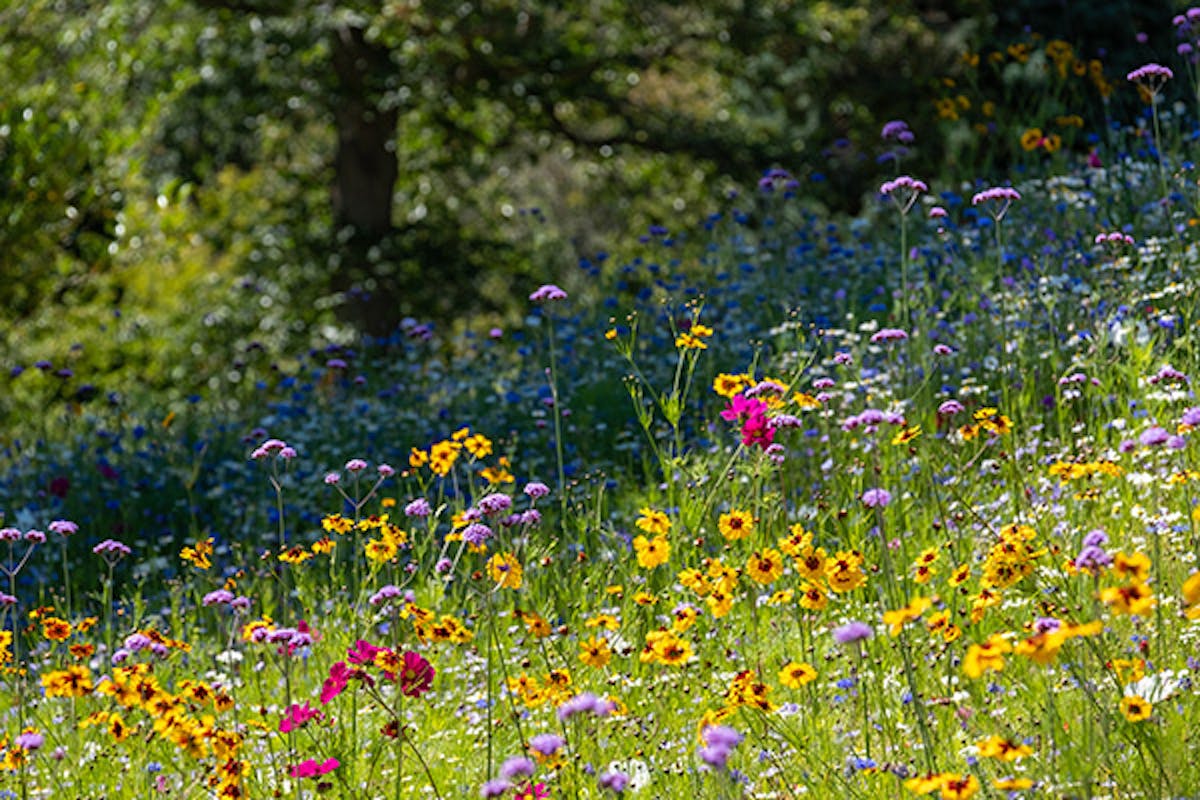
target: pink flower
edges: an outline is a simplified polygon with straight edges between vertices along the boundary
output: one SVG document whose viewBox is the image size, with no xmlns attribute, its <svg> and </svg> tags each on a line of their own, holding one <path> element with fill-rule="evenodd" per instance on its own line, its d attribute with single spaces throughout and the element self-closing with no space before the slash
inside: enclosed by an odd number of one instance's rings
<svg viewBox="0 0 1200 800">
<path fill-rule="evenodd" d="M 765 414 L 767 407 L 766 402 L 759 399 L 746 397 L 742 395 L 737 395 L 730 399 L 730 406 L 720 412 L 721 418 L 727 421 L 741 421 L 752 416 Z"/>
<path fill-rule="evenodd" d="M 290 768 L 288 772 L 289 776 L 297 778 L 309 778 L 322 776 L 336 769 L 340 766 L 340 762 L 335 758 L 330 758 L 322 762 L 318 763 L 315 759 L 309 759 L 301 763 Z"/>
<path fill-rule="evenodd" d="M 322 717 L 321 712 L 310 708 L 306 701 L 303 705 L 295 704 L 291 705 L 280 722 L 279 729 L 281 733 L 289 733 L 303 726 L 312 719 Z"/>
<path fill-rule="evenodd" d="M 386 648 L 376 646 L 369 643 L 364 640 L 358 640 L 353 647 L 348 649 L 347 654 L 349 663 L 357 665 L 369 665 L 373 663 L 376 655 L 381 652 L 383 652 Z"/>
<path fill-rule="evenodd" d="M 430 663 L 416 652 L 409 651 L 404 653 L 402 667 L 399 674 L 399 681 L 402 694 L 409 697 L 418 697 L 430 689 L 436 672 Z"/>
<path fill-rule="evenodd" d="M 332 666 L 328 677 L 324 682 L 320 694 L 320 700 L 322 704 L 327 704 L 345 689 L 354 672 L 348 668 L 345 662 L 339 661 Z"/>
<path fill-rule="evenodd" d="M 742 444 L 746 446 L 757 445 L 764 450 L 774 441 L 775 429 L 769 422 L 766 416 L 762 414 L 757 414 L 748 418 L 743 422 L 741 430 Z"/>
<path fill-rule="evenodd" d="M 529 295 L 529 299 L 534 302 L 544 302 L 565 300 L 567 297 L 567 293 L 556 285 L 551 284 L 547 284 L 540 287 Z"/>
</svg>

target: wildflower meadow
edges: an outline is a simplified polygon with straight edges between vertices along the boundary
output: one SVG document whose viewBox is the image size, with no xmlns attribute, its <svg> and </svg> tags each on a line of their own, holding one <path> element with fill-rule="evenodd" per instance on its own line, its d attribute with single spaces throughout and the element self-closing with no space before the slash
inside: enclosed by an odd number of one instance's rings
<svg viewBox="0 0 1200 800">
<path fill-rule="evenodd" d="M 1176 52 L 1119 76 L 1079 58 L 1066 42 L 1029 39 L 1014 51 L 963 55 L 973 69 L 1040 69 L 1064 87 L 1040 107 L 1020 92 L 985 102 L 962 84 L 932 98 L 939 126 L 924 130 L 896 119 L 881 127 L 878 187 L 854 218 L 820 215 L 801 203 L 812 177 L 772 168 L 710 215 L 652 227 L 520 290 L 519 321 L 450 333 L 411 317 L 392 336 L 333 342 L 268 363 L 255 346 L 235 354 L 248 379 L 172 405 L 72 402 L 63 385 L 88 380 L 53 361 L 10 365 L 9 392 L 38 402 L 0 449 L 0 798 L 505 798 L 1200 798 L 1200 405 L 1191 382 L 1200 379 L 1200 174 L 1194 161 L 1200 128 L 1200 8 L 1160 21 L 1178 40 Z M 956 181 L 906 174 L 906 148 L 966 140 Z M 1092 131 L 1069 105 L 1087 91 L 1107 113 Z M 966 173 L 975 159 L 1005 172 Z"/>
</svg>

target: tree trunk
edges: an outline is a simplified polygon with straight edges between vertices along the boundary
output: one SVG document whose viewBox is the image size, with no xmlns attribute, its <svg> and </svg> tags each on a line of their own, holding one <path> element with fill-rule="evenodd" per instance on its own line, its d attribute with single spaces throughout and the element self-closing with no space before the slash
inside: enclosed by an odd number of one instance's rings
<svg viewBox="0 0 1200 800">
<path fill-rule="evenodd" d="M 333 112 L 338 133 L 332 199 L 336 249 L 342 260 L 332 282 L 335 289 L 349 293 L 344 316 L 364 331 L 378 335 L 389 333 L 398 321 L 398 290 L 393 269 L 388 269 L 389 252 L 388 241 L 392 232 L 393 190 L 399 173 L 394 143 L 398 119 L 397 109 L 383 107 L 385 80 L 393 68 L 387 49 L 367 41 L 362 28 L 343 26 L 334 30 L 332 40 L 332 62 L 338 85 Z"/>
</svg>

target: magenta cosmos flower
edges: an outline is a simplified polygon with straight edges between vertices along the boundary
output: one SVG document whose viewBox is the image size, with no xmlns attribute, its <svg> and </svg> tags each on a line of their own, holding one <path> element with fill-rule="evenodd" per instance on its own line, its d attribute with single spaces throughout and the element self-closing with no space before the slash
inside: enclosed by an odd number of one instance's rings
<svg viewBox="0 0 1200 800">
<path fill-rule="evenodd" d="M 398 677 L 402 694 L 408 697 L 418 697 L 428 691 L 431 687 L 436 671 L 430 663 L 416 652 L 408 651 L 403 654 L 403 662 Z"/>
</svg>

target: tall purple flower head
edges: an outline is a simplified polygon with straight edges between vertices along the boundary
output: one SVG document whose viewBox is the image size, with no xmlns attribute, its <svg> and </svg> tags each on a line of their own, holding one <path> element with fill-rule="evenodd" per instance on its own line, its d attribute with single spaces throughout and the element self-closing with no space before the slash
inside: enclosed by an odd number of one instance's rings
<svg viewBox="0 0 1200 800">
<path fill-rule="evenodd" d="M 699 755 L 702 761 L 717 770 L 722 770 L 726 768 L 728 759 L 734 748 L 744 740 L 744 736 L 731 727 L 723 725 L 713 725 L 705 728 L 702 735 L 705 744 L 699 751 Z"/>
<path fill-rule="evenodd" d="M 48 527 L 50 531 L 65 536 L 75 535 L 79 529 L 77 524 L 71 521 L 59 519 L 51 522 Z"/>
<path fill-rule="evenodd" d="M 907 215 L 914 205 L 921 194 L 928 192 L 928 186 L 924 182 L 907 175 L 902 175 L 881 185 L 879 191 L 882 196 L 895 200 L 902 215 Z"/>
<path fill-rule="evenodd" d="M 606 716 L 612 712 L 614 708 L 613 703 L 607 699 L 601 698 L 590 692 L 584 692 L 571 698 L 558 706 L 557 715 L 561 721 L 565 721 L 578 714 L 590 714 L 596 716 Z"/>
<path fill-rule="evenodd" d="M 533 481 L 526 484 L 523 491 L 526 495 L 535 500 L 549 495 L 550 491 L 549 487 L 545 484 L 537 481 Z"/>
<path fill-rule="evenodd" d="M 33 731 L 27 731 L 20 734 L 15 737 L 13 743 L 16 747 L 26 751 L 34 751 L 40 749 L 44 744 L 44 735 Z"/>
<path fill-rule="evenodd" d="M 907 122 L 903 120 L 891 120 L 884 124 L 881 131 L 881 138 L 885 141 L 894 141 L 904 144 L 910 144 L 914 141 L 915 137 Z"/>
<path fill-rule="evenodd" d="M 500 778 L 511 781 L 532 776 L 536 768 L 535 762 L 531 759 L 525 756 L 515 756 L 508 759 L 502 764 L 497 773 Z"/>
<path fill-rule="evenodd" d="M 484 543 L 493 536 L 493 532 L 490 527 L 481 523 L 473 523 L 464 528 L 461 534 L 463 541 L 471 545 L 480 545 Z"/>
<path fill-rule="evenodd" d="M 603 790 L 609 791 L 618 794 L 624 792 L 629 783 L 629 776 L 622 772 L 615 770 L 610 770 L 601 774 L 598 779 L 598 786 Z"/>
<path fill-rule="evenodd" d="M 878 343 L 894 341 L 904 341 L 908 339 L 908 333 L 904 330 L 892 328 L 884 328 L 875 332 L 870 338 L 870 343 Z"/>
<path fill-rule="evenodd" d="M 421 518 L 430 516 L 433 510 L 429 502 L 423 498 L 417 498 L 407 504 L 404 508 L 405 515 L 409 517 L 417 517 Z"/>
<path fill-rule="evenodd" d="M 1148 63 L 1128 73 L 1127 80 L 1145 88 L 1152 96 L 1156 96 L 1168 80 L 1174 77 L 1173 71 L 1168 67 L 1155 63 Z"/>
<path fill-rule="evenodd" d="M 231 591 L 224 589 L 218 589 L 204 595 L 202 599 L 202 605 L 206 607 L 216 605 L 227 605 L 233 601 L 234 596 Z"/>
<path fill-rule="evenodd" d="M 1009 187 L 992 187 L 977 193 L 972 197 L 972 205 L 977 206 L 988 203 L 989 212 L 997 223 L 1003 219 L 1013 202 L 1022 198 L 1016 189 Z"/>
<path fill-rule="evenodd" d="M 529 295 L 529 299 L 534 302 L 548 302 L 565 300 L 568 296 L 566 292 L 557 286 L 552 284 L 547 284 L 540 287 Z"/>
<path fill-rule="evenodd" d="M 486 515 L 492 515 L 507 511 L 512 507 L 512 501 L 510 497 L 504 494 L 498 493 L 493 493 L 485 496 L 479 500 L 477 504 L 479 509 Z"/>
<path fill-rule="evenodd" d="M 951 399 L 946 401 L 939 405 L 937 412 L 939 416 L 952 416 L 956 414 L 961 413 L 965 410 L 963 405 L 959 401 Z"/>
<path fill-rule="evenodd" d="M 499 778 L 485 782 L 480 789 L 480 796 L 483 798 L 498 798 L 503 796 L 509 789 L 513 788 L 513 784 L 509 781 Z"/>
<path fill-rule="evenodd" d="M 536 735 L 530 738 L 528 744 L 531 751 L 543 756 L 552 756 L 560 750 L 565 744 L 565 740 L 561 736 L 551 733 L 545 733 Z"/>
<path fill-rule="evenodd" d="M 1139 437 L 1139 442 L 1144 446 L 1157 446 L 1167 443 L 1170 438 L 1170 433 L 1162 427 L 1154 426 L 1144 431 Z"/>
<path fill-rule="evenodd" d="M 840 644 L 851 644 L 859 642 L 872 637 L 874 633 L 873 629 L 869 624 L 859 621 L 852 621 L 833 630 L 833 638 Z"/>
</svg>

